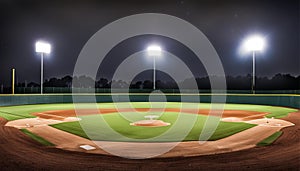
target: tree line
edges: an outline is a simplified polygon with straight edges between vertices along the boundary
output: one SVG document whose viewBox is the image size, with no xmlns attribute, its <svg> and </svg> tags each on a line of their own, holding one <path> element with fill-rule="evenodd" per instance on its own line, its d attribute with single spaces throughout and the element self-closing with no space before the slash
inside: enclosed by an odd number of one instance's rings
<svg viewBox="0 0 300 171">
<path fill-rule="evenodd" d="M 153 89 L 153 80 L 148 80 L 134 81 L 130 83 L 122 80 L 109 80 L 105 78 L 101 78 L 96 81 L 90 77 L 84 76 L 76 77 L 66 76 L 61 78 L 55 78 L 55 77 L 45 80 L 44 87 L 72 87 L 73 83 L 73 87 L 84 88 L 88 88 L 92 87 L 99 88 L 118 88 L 120 89 L 129 87 L 131 89 Z M 295 77 L 289 74 L 277 74 L 270 78 L 266 77 L 257 77 L 255 89 L 258 90 L 300 90 L 300 76 Z M 185 80 L 178 83 L 172 81 L 156 80 L 156 89 L 177 89 L 182 88 L 187 89 L 192 88 L 193 82 L 196 81 L 199 89 L 211 89 L 210 81 L 213 81 L 217 83 L 222 81 L 225 78 L 216 76 L 206 77 L 185 79 Z M 250 74 L 245 76 L 227 76 L 226 81 L 227 89 L 232 90 L 250 90 L 252 83 L 252 77 Z M 19 83 L 15 86 L 20 87 L 37 87 L 41 86 L 37 83 L 31 82 L 27 84 L 23 83 Z"/>
</svg>

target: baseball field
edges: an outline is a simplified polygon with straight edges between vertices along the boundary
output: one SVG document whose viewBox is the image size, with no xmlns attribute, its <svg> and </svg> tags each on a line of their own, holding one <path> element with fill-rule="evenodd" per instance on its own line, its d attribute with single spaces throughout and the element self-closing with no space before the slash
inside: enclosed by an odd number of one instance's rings
<svg viewBox="0 0 300 171">
<path fill-rule="evenodd" d="M 299 143 L 300 115 L 297 109 L 276 106 L 245 104 L 225 104 L 223 110 L 212 108 L 212 104 L 204 103 L 167 102 L 163 104 L 159 102 L 124 102 L 120 103 L 99 103 L 95 104 L 85 103 L 62 103 L 4 106 L 0 107 L 1 127 L 1 151 L 6 157 L 5 163 L 0 163 L 3 167 L 19 169 L 29 167 L 26 169 L 59 169 L 67 164 L 69 169 L 77 170 L 86 169 L 109 168 L 113 170 L 121 170 L 125 168 L 132 170 L 146 170 L 159 168 L 167 163 L 171 165 L 169 169 L 189 169 L 194 170 L 204 166 L 208 169 L 216 169 L 230 166 L 234 169 L 242 168 L 247 171 L 260 168 L 297 168 L 299 164 Z M 151 159 L 135 160 L 125 158 L 148 158 L 152 153 L 152 146 L 164 149 L 171 143 L 176 143 L 175 147 Z M 204 140 L 201 135 L 209 128 L 216 127 L 209 138 Z M 108 148 L 121 153 L 122 158 L 106 150 Z M 86 145 L 92 149 L 82 148 Z M 148 117 L 155 115 L 154 119 Z M 111 131 L 117 133 L 112 135 Z M 140 154 L 150 154 L 144 156 Z M 224 161 L 216 163 L 214 161 Z"/>
</svg>

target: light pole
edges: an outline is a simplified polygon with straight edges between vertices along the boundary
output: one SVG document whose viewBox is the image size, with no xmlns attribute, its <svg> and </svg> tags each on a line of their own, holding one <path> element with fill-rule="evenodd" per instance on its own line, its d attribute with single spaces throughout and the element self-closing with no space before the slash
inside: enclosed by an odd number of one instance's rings
<svg viewBox="0 0 300 171">
<path fill-rule="evenodd" d="M 252 51 L 252 63 L 253 61 L 252 68 L 252 72 L 253 70 L 252 77 L 252 85 L 251 89 L 253 94 L 255 93 L 255 64 L 256 52 L 261 51 L 264 49 L 265 45 L 265 41 L 263 37 L 257 35 L 253 35 L 255 36 L 252 36 L 247 39 L 246 40 L 244 46 L 245 44 L 245 48 L 249 51 Z"/>
<path fill-rule="evenodd" d="M 41 94 L 43 94 L 43 63 L 44 53 L 49 54 L 51 51 L 51 45 L 48 43 L 40 41 L 38 41 L 37 43 L 36 41 L 35 47 L 36 52 L 41 54 L 41 81 L 40 79 L 41 83 L 40 86 L 41 90 Z"/>
<path fill-rule="evenodd" d="M 156 87 L 156 70 L 155 72 L 156 68 L 156 57 L 160 57 L 161 55 L 161 51 L 162 51 L 160 46 L 154 45 L 152 45 L 147 48 L 147 52 L 150 57 L 153 57 L 153 88 L 155 91 Z"/>
</svg>

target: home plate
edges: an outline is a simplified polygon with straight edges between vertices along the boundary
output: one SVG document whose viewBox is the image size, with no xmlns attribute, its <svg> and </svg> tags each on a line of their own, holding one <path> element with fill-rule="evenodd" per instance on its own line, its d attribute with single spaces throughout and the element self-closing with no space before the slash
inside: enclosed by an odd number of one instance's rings
<svg viewBox="0 0 300 171">
<path fill-rule="evenodd" d="M 87 150 L 92 150 L 97 149 L 95 147 L 88 145 L 81 145 L 80 148 Z"/>
</svg>

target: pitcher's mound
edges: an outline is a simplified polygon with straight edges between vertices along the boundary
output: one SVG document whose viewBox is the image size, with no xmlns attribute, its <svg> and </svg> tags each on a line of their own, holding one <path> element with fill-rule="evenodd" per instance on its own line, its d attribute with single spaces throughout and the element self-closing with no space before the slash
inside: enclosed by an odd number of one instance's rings
<svg viewBox="0 0 300 171">
<path fill-rule="evenodd" d="M 167 126 L 171 124 L 166 122 L 165 122 L 161 120 L 140 120 L 142 121 L 133 122 L 135 123 L 131 123 L 129 124 L 133 126 L 137 126 L 152 127 L 158 127 Z"/>
</svg>

